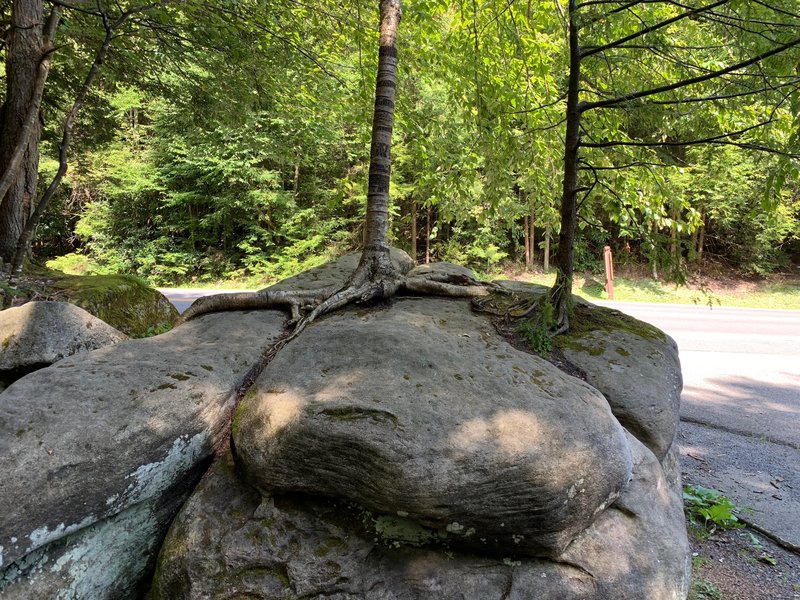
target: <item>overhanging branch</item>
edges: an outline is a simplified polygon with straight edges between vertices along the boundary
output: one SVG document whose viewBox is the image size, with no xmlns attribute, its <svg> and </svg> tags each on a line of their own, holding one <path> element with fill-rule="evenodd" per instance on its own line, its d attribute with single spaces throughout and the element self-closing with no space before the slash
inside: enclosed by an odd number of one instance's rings
<svg viewBox="0 0 800 600">
<path fill-rule="evenodd" d="M 631 101 L 671 91 L 699 83 L 712 80 L 756 64 L 770 57 L 774 56 L 794 47 L 800 45 L 800 37 L 751 58 L 718 70 L 695 77 L 685 79 L 665 85 L 626 94 L 613 98 L 591 102 L 583 102 L 580 106 L 581 113 L 598 108 L 606 108 L 619 106 Z"/>
<path fill-rule="evenodd" d="M 711 10 L 725 4 L 730 0 L 718 0 L 711 4 L 691 10 L 685 12 L 672 18 L 662 21 L 649 27 L 644 28 L 634 33 L 603 45 L 591 47 L 588 47 L 580 52 L 581 59 L 624 45 L 628 42 L 664 28 L 686 18 L 690 18 Z"/>
</svg>

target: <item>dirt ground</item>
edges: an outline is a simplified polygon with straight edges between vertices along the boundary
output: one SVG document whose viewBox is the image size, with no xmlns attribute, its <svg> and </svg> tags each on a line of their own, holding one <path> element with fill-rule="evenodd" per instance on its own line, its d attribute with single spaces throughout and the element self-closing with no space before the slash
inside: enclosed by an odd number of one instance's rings
<svg viewBox="0 0 800 600">
<path fill-rule="evenodd" d="M 792 600 L 800 598 L 800 556 L 783 549 L 761 534 L 745 528 L 708 534 L 693 532 L 690 536 L 693 554 L 693 585 L 689 600 Z"/>
</svg>

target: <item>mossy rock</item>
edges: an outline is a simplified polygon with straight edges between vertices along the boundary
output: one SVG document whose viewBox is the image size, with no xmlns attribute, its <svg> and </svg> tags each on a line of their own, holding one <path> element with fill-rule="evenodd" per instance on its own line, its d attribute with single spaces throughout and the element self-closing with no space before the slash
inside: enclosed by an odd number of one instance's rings
<svg viewBox="0 0 800 600">
<path fill-rule="evenodd" d="M 137 338 L 146 337 L 165 332 L 171 328 L 179 316 L 178 312 L 165 296 L 136 277 L 125 275 L 111 275 L 81 276 L 59 275 L 51 283 L 52 288 L 62 292 L 65 300 L 80 307 L 131 337 Z"/>
</svg>

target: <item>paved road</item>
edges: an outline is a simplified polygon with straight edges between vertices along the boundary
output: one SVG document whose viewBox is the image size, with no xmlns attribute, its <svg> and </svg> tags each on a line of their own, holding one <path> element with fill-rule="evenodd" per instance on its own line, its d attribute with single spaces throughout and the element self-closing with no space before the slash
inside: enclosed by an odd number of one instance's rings
<svg viewBox="0 0 800 600">
<path fill-rule="evenodd" d="M 711 423 L 729 429 L 759 436 L 800 448 L 800 311 L 732 308 L 714 308 L 689 306 L 607 302 L 603 303 L 658 326 L 674 338 L 679 345 L 684 379 L 682 415 L 685 419 Z"/>
<path fill-rule="evenodd" d="M 244 291 L 254 291 L 252 290 L 237 289 L 223 290 L 202 289 L 190 288 L 156 288 L 162 293 L 174 304 L 179 312 L 182 313 L 189 307 L 194 300 L 202 296 L 220 293 L 230 293 Z"/>
<path fill-rule="evenodd" d="M 685 481 L 721 490 L 740 507 L 752 509 L 746 518 L 791 546 L 800 547 L 800 311 L 704 307 L 602 302 L 659 327 L 672 336 L 679 345 L 684 379 L 679 436 L 683 472 Z"/>
</svg>

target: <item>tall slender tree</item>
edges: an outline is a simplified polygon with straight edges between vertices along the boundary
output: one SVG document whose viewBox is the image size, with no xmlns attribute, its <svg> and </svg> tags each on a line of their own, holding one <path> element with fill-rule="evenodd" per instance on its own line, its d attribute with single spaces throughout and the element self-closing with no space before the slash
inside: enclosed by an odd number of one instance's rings
<svg viewBox="0 0 800 600">
<path fill-rule="evenodd" d="M 343 287 L 336 286 L 301 292 L 262 290 L 252 293 L 220 294 L 197 299 L 182 316 L 188 320 L 209 312 L 287 306 L 291 311 L 296 324 L 291 336 L 281 341 L 280 346 L 292 339 L 318 317 L 350 303 L 390 297 L 402 290 L 419 293 L 461 297 L 474 297 L 488 293 L 486 286 L 468 278 L 443 275 L 432 275 L 424 277 L 407 277 L 394 267 L 390 259 L 389 228 L 389 194 L 391 174 L 391 149 L 397 81 L 397 31 L 402 15 L 400 0 L 380 0 L 380 21 L 379 54 L 372 128 L 368 190 L 365 222 L 366 234 L 359 264 Z M 311 310 L 305 315 L 301 314 L 305 308 Z"/>
<path fill-rule="evenodd" d="M 790 61 L 775 61 L 800 46 L 800 13 L 788 2 L 760 2 L 744 3 L 725 0 L 691 3 L 680 3 L 668 0 L 569 0 L 565 17 L 568 25 L 569 62 L 561 219 L 561 227 L 556 255 L 557 279 L 549 295 L 557 317 L 555 333 L 569 329 L 575 240 L 579 206 L 598 182 L 598 173 L 591 163 L 589 152 L 607 152 L 619 148 L 660 150 L 699 144 L 722 144 L 795 156 L 798 150 L 777 147 L 768 141 L 753 136 L 773 124 L 778 109 L 800 93 L 800 81 Z M 656 107 L 683 107 L 750 99 L 755 107 L 752 123 L 705 132 L 687 138 L 670 140 L 606 136 L 593 130 L 586 117 L 591 113 L 625 110 L 631 112 Z M 588 61 L 600 61 L 605 71 L 613 73 L 622 63 L 640 62 L 646 55 L 655 56 L 667 69 L 656 73 L 656 82 L 631 88 L 621 77 L 604 81 L 602 85 L 587 76 L 584 67 Z M 691 23 L 717 35 L 704 46 L 688 47 L 670 43 L 670 30 Z M 594 35 L 599 41 L 585 42 L 587 35 Z M 721 41 L 721 48 L 712 49 L 710 45 Z M 711 61 L 703 58 L 710 53 L 714 54 Z M 720 58 L 728 63 L 720 66 Z M 589 174 L 581 180 L 581 172 Z"/>
</svg>

